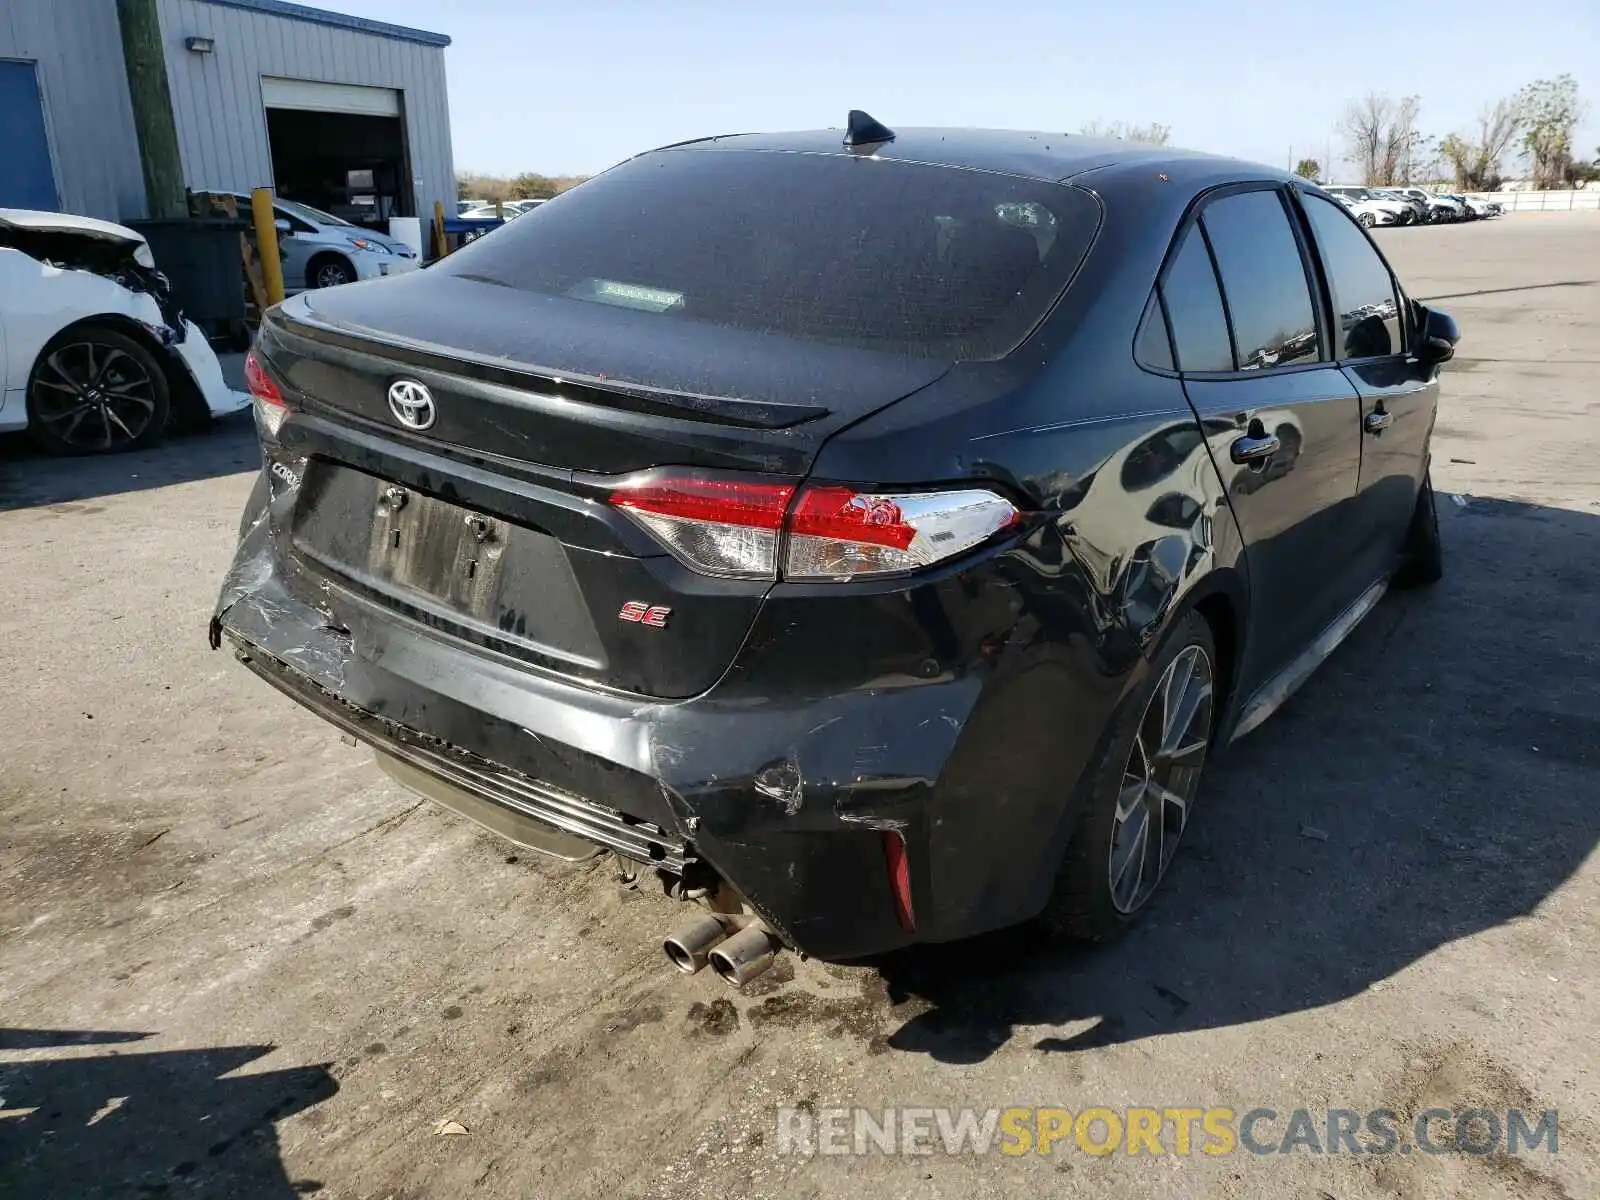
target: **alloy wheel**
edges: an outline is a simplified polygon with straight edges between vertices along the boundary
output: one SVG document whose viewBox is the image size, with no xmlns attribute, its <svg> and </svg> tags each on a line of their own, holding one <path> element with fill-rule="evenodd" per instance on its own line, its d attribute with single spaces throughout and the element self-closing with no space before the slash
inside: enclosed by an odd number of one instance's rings
<svg viewBox="0 0 1600 1200">
<path fill-rule="evenodd" d="M 340 263 L 334 262 L 326 262 L 319 267 L 316 274 L 316 287 L 321 288 L 339 286 L 352 282 L 352 277 L 347 267 Z"/>
<path fill-rule="evenodd" d="M 156 384 L 144 363 L 119 347 L 91 341 L 78 341 L 59 346 L 42 360 L 33 382 L 33 417 L 66 446 L 81 451 L 111 451 L 132 444 L 147 432 L 157 410 Z"/>
<path fill-rule="evenodd" d="M 1113 905 L 1123 914 L 1133 914 L 1149 899 L 1174 856 L 1196 794 L 1212 730 L 1213 668 L 1202 646 L 1190 644 L 1167 667 L 1148 702 L 1124 768 L 1112 830 L 1108 874 Z"/>
</svg>

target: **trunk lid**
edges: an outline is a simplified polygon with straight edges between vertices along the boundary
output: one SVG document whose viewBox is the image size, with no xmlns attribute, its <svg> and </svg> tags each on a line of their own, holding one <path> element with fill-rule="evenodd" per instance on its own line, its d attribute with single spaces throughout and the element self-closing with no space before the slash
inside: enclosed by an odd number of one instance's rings
<svg viewBox="0 0 1600 1200">
<path fill-rule="evenodd" d="M 660 698 L 690 697 L 711 687 L 735 657 L 771 583 L 701 576 L 680 563 L 605 498 L 620 478 L 665 465 L 803 478 L 824 441 L 837 430 L 941 377 L 951 364 L 721 328 L 666 327 L 646 314 L 564 298 L 538 296 L 431 272 L 299 297 L 268 315 L 256 350 L 284 389 L 293 412 L 279 431 L 279 451 L 294 462 L 300 485 L 292 512 L 275 535 L 307 600 L 360 604 L 584 683 Z M 402 427 L 388 404 L 391 383 L 420 382 L 430 391 L 436 419 L 422 432 Z M 642 610 L 668 609 L 660 625 L 626 616 Z"/>
<path fill-rule="evenodd" d="M 309 294 L 288 302 L 272 322 L 274 362 L 291 386 L 319 404 L 399 436 L 406 434 L 388 407 L 387 387 L 398 378 L 418 380 L 432 391 L 438 419 L 421 440 L 505 459 L 594 474 L 621 474 L 667 463 L 803 474 L 823 441 L 840 428 L 938 379 L 951 363 L 679 321 L 664 322 L 653 314 L 566 298 L 527 293 L 463 277 L 424 273 Z"/>
</svg>

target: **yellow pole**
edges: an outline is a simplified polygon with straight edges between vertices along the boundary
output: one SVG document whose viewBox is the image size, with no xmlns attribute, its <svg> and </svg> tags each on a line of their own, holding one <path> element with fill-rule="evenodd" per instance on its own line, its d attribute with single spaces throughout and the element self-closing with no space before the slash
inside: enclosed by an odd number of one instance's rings
<svg viewBox="0 0 1600 1200">
<path fill-rule="evenodd" d="M 271 188 L 261 187 L 252 191 L 251 204 L 263 282 L 269 303 L 274 304 L 282 301 L 285 295 L 272 192 Z"/>
<path fill-rule="evenodd" d="M 435 257 L 440 260 L 447 255 L 448 249 L 446 240 L 444 207 L 442 201 L 436 200 L 434 204 L 434 240 Z"/>
</svg>

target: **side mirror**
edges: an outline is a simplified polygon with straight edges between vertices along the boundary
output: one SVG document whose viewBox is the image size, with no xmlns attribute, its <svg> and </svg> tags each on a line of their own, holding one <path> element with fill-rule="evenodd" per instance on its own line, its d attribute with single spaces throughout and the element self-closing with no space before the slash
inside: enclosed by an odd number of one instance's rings
<svg viewBox="0 0 1600 1200">
<path fill-rule="evenodd" d="M 286 218 L 277 218 L 274 223 L 276 229 L 280 238 L 285 237 L 293 236 L 293 231 L 291 223 Z"/>
<path fill-rule="evenodd" d="M 1453 317 L 1444 311 L 1425 307 L 1422 311 L 1422 318 L 1416 357 L 1427 365 L 1438 365 L 1451 359 L 1460 337 L 1459 327 Z"/>
</svg>

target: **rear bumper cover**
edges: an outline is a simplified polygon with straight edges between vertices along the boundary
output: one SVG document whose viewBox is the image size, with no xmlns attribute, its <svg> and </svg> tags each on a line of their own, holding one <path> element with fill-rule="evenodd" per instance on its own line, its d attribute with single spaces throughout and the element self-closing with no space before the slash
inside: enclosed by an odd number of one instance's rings
<svg viewBox="0 0 1600 1200">
<path fill-rule="evenodd" d="M 577 687 L 400 619 L 335 586 L 322 588 L 315 605 L 290 594 L 264 518 L 246 529 L 212 622 L 214 645 L 226 637 L 251 668 L 297 700 L 389 754 L 497 804 L 516 806 L 562 830 L 668 867 L 701 860 L 734 886 L 792 947 L 821 958 L 845 960 L 914 942 L 953 940 L 1025 920 L 1043 907 L 1070 823 L 1068 797 L 1116 698 L 1115 686 L 1084 690 L 1048 667 L 997 679 L 981 660 L 921 677 L 891 676 L 831 694 L 777 694 L 759 683 L 761 667 L 743 662 L 768 620 L 792 648 L 792 612 L 767 611 L 723 683 L 692 700 L 657 702 Z M 897 918 L 884 855 L 884 832 L 898 832 L 907 846 L 916 929 L 907 932 Z M 982 579 L 951 580 L 963 592 L 983 595 Z M 903 610 L 905 593 L 888 598 Z"/>
</svg>

